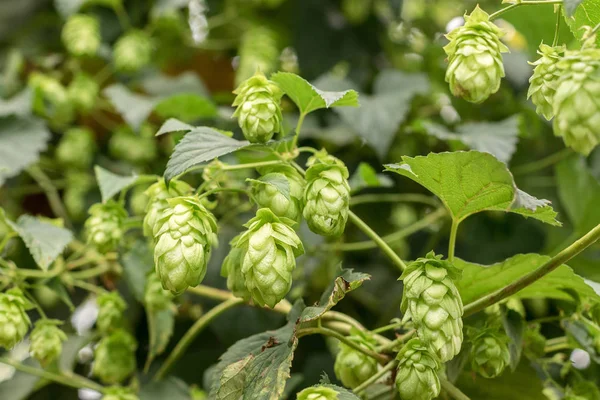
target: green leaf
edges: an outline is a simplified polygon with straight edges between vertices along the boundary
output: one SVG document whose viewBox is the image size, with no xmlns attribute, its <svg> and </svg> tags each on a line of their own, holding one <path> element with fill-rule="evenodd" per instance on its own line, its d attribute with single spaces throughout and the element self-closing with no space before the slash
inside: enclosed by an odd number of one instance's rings
<svg viewBox="0 0 600 400">
<path fill-rule="evenodd" d="M 16 224 L 6 219 L 6 221 L 15 232 L 20 236 L 36 262 L 41 269 L 47 270 L 54 260 L 61 254 L 65 247 L 73 238 L 72 232 L 67 229 L 59 227 L 42 219 L 27 215 L 21 215 L 18 219 Z"/>
<path fill-rule="evenodd" d="M 191 93 L 182 93 L 165 98 L 156 104 L 155 109 L 156 114 L 163 119 L 170 118 L 176 118 L 185 121 L 191 122 L 198 119 L 211 118 L 217 116 L 217 109 L 215 104 L 208 98 Z"/>
<path fill-rule="evenodd" d="M 64 19 L 71 15 L 77 12 L 85 2 L 87 0 L 54 0 L 55 7 L 59 13 Z"/>
<path fill-rule="evenodd" d="M 277 72 L 271 76 L 271 80 L 276 83 L 297 106 L 302 114 L 307 114 L 318 109 L 336 107 L 358 107 L 358 93 L 353 90 L 347 90 L 339 92 L 325 91 L 318 89 L 303 78 L 295 74 L 286 72 Z"/>
<path fill-rule="evenodd" d="M 600 334 L 600 330 L 595 324 L 587 323 L 583 320 L 580 321 L 576 320 L 564 320 L 563 324 L 567 333 L 580 345 L 582 349 L 586 351 L 594 361 L 596 363 L 600 364 L 600 353 L 595 344 L 595 338 Z"/>
<path fill-rule="evenodd" d="M 577 8 L 582 2 L 584 0 L 563 0 L 563 5 L 567 16 L 570 17 L 572 16 Z"/>
<path fill-rule="evenodd" d="M 511 370 L 515 371 L 520 362 L 523 345 L 523 337 L 525 326 L 522 316 L 516 311 L 509 309 L 503 309 L 502 316 L 502 321 L 504 329 L 510 339 L 509 344 Z"/>
<path fill-rule="evenodd" d="M 367 163 L 361 162 L 354 174 L 350 177 L 349 182 L 352 192 L 356 192 L 368 187 L 389 187 L 393 186 L 393 181 L 386 175 L 377 173 L 373 167 Z"/>
<path fill-rule="evenodd" d="M 358 288 L 366 281 L 370 279 L 370 275 L 359 272 L 355 272 L 351 269 L 343 269 L 340 274 L 327 288 L 322 295 L 317 305 L 305 308 L 300 317 L 299 322 L 305 322 L 317 320 L 319 318 L 344 298 L 347 293 Z"/>
<path fill-rule="evenodd" d="M 141 84 L 145 91 L 152 96 L 170 96 L 185 93 L 189 93 L 201 96 L 209 96 L 210 93 L 197 75 L 192 72 L 185 72 L 175 77 L 162 74 L 149 74 L 142 79 Z M 187 6 L 188 0 L 178 0 L 183 6 Z M 181 5 L 174 7 L 170 9 L 182 7 Z M 159 8 L 158 2 L 154 8 Z M 172 2 L 175 0 L 165 0 Z M 166 8 L 166 4 L 162 6 Z"/>
<path fill-rule="evenodd" d="M 556 219 L 557 213 L 550 205 L 550 201 L 543 199 L 538 199 L 517 188 L 515 200 L 511 206 L 510 212 L 519 214 L 525 217 L 531 217 L 554 226 L 562 226 L 562 223 Z"/>
<path fill-rule="evenodd" d="M 41 378 L 19 371 L 15 371 L 13 376 L 9 379 L 0 381 L 0 398 L 3 400 L 24 400 L 28 398 L 30 394 L 36 390 Z M 28 366 L 39 367 L 39 364 L 33 358 L 29 358 L 22 363 Z M 3 373 L 8 372 L 12 367 L 0 363 L 0 371 Z"/>
<path fill-rule="evenodd" d="M 40 153 L 47 149 L 47 143 L 51 136 L 50 132 L 41 120 L 30 118 L 21 118 L 9 117 L 0 119 L 0 187 L 7 179 L 15 176 L 28 166 L 36 162 L 39 158 Z"/>
<path fill-rule="evenodd" d="M 67 339 L 63 344 L 63 350 L 61 353 L 59 361 L 59 366 L 62 371 L 74 371 L 76 364 L 77 358 L 80 350 L 92 341 L 93 337 L 92 335 L 69 335 Z"/>
<path fill-rule="evenodd" d="M 280 173 L 269 173 L 264 175 L 257 179 L 253 179 L 249 178 L 246 181 L 269 185 L 275 188 L 289 200 L 290 198 L 290 185 L 288 180 L 284 174 Z"/>
<path fill-rule="evenodd" d="M 582 27 L 587 26 L 594 28 L 600 21 L 600 0 L 584 0 L 576 9 L 572 16 L 565 16 L 566 22 L 574 36 L 581 42 L 585 31 Z M 596 43 L 600 46 L 600 35 L 596 35 Z M 565 5 L 565 13 L 568 11 Z"/>
<path fill-rule="evenodd" d="M 148 117 L 159 102 L 159 99 L 146 96 L 131 92 L 128 88 L 121 84 L 114 84 L 102 90 L 104 94 L 113 105 L 130 127 L 137 132 L 143 123 Z"/>
<path fill-rule="evenodd" d="M 124 277 L 135 298 L 142 304 L 144 300 L 144 294 L 147 274 L 154 268 L 153 254 L 146 240 L 137 240 L 129 251 L 122 255 L 121 261 L 124 271 Z"/>
<path fill-rule="evenodd" d="M 460 259 L 455 259 L 456 266 L 462 269 L 462 279 L 456 283 L 464 303 L 468 304 L 486 295 L 494 292 L 504 287 L 541 266 L 550 259 L 550 257 L 533 253 L 531 254 L 519 254 L 499 263 L 487 266 L 467 262 Z M 519 298 L 550 298 L 571 301 L 576 300 L 566 290 L 571 290 L 575 292 L 582 298 L 600 298 L 594 291 L 579 275 L 575 274 L 571 268 L 566 265 L 561 266 L 514 295 Z"/>
<path fill-rule="evenodd" d="M 31 115 L 31 109 L 33 98 L 31 90 L 25 89 L 19 93 L 10 98 L 11 99 L 5 100 L 0 98 L 0 116 L 4 117 L 5 116 L 13 115 L 21 117 L 27 117 Z"/>
<path fill-rule="evenodd" d="M 45 282 L 44 281 L 44 285 L 55 293 L 64 304 L 69 308 L 71 312 L 75 311 L 75 307 L 67 290 L 61 281 L 59 277 L 55 277 Z"/>
<path fill-rule="evenodd" d="M 164 122 L 155 136 L 159 136 L 164 134 L 173 132 L 190 131 L 194 129 L 194 127 L 184 122 L 178 120 L 174 118 L 171 118 Z"/>
<path fill-rule="evenodd" d="M 162 354 L 165 350 L 173 333 L 175 320 L 175 312 L 169 308 L 168 309 L 157 311 L 151 311 L 147 313 L 149 335 L 150 347 L 145 367 L 145 371 L 148 371 L 150 365 L 157 355 Z"/>
<path fill-rule="evenodd" d="M 187 384 L 177 378 L 171 376 L 162 380 L 149 382 L 141 386 L 139 396 L 140 400 L 163 400 L 167 399 L 172 400 L 190 400 L 190 389 Z"/>
<path fill-rule="evenodd" d="M 123 176 L 115 174 L 97 165 L 93 168 L 95 173 L 102 197 L 102 201 L 105 202 L 121 191 L 134 183 L 139 178 L 135 175 L 129 176 Z"/>
</svg>

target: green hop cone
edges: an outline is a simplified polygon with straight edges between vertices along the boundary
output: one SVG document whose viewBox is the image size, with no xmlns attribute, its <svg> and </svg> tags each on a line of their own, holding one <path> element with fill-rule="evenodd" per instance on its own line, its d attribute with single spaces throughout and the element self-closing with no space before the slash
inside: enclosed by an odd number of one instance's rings
<svg viewBox="0 0 600 400">
<path fill-rule="evenodd" d="M 338 400 L 338 392 L 331 388 L 324 386 L 313 386 L 303 390 L 297 394 L 297 400 Z"/>
<path fill-rule="evenodd" d="M 561 73 L 554 98 L 553 111 L 555 116 L 553 126 L 555 135 L 563 138 L 565 144 L 581 154 L 587 155 L 600 143 L 600 104 L 598 100 L 600 96 L 600 48 L 588 47 L 575 51 L 566 51 L 564 56 L 558 63 Z"/>
<path fill-rule="evenodd" d="M 509 50 L 500 40 L 502 32 L 489 18 L 488 14 L 477 6 L 470 15 L 465 15 L 465 24 L 455 29 L 446 36 L 451 42 L 443 48 L 448 56 L 448 66 L 445 77 L 446 81 L 450 84 L 450 90 L 456 96 L 473 103 L 480 103 L 487 99 L 490 95 L 497 92 L 500 86 L 501 78 L 505 76 L 501 53 Z"/>
<path fill-rule="evenodd" d="M 348 182 L 349 172 L 341 160 L 329 155 L 319 154 L 310 158 L 308 162 L 309 167 L 306 172 L 307 183 L 304 194 L 304 204 L 303 215 L 311 231 L 324 236 L 338 237 L 343 234 L 348 217 L 350 197 L 350 188 Z"/>
<path fill-rule="evenodd" d="M 263 24 L 253 24 L 242 36 L 239 48 L 239 64 L 236 72 L 235 81 L 238 86 L 251 77 L 258 71 L 268 75 L 277 69 L 279 53 L 278 38 L 277 32 L 268 26 Z"/>
<path fill-rule="evenodd" d="M 172 303 L 173 297 L 171 293 L 163 288 L 161 280 L 155 272 L 152 272 L 147 276 L 144 294 L 144 303 L 149 310 L 156 311 L 167 309 Z"/>
<path fill-rule="evenodd" d="M 297 222 L 301 219 L 303 196 L 306 182 L 296 169 L 288 165 L 282 165 L 263 168 L 259 169 L 259 173 L 262 175 L 260 180 L 253 181 L 252 186 L 252 192 L 257 203 L 262 208 L 269 208 L 273 213 L 279 217 L 285 217 Z M 285 181 L 289 191 L 288 196 L 284 195 L 275 184 L 271 184 L 268 182 L 277 182 L 281 182 Z"/>
<path fill-rule="evenodd" d="M 30 352 L 33 357 L 40 362 L 41 366 L 46 366 L 58 358 L 62 352 L 63 345 L 61 344 L 67 339 L 67 335 L 57 326 L 63 323 L 57 320 L 40 319 L 36 322 L 35 326 L 30 335 Z"/>
<path fill-rule="evenodd" d="M 476 333 L 472 339 L 471 364 L 471 369 L 486 378 L 494 378 L 500 375 L 510 363 L 510 353 L 508 345 L 509 339 L 505 334 L 495 329 L 488 328 Z"/>
<path fill-rule="evenodd" d="M 195 386 L 190 389 L 191 400 L 205 400 L 207 399 L 207 395 L 205 391 Z"/>
<path fill-rule="evenodd" d="M 342 0 L 341 7 L 343 13 L 346 19 L 352 24 L 356 25 L 361 24 L 367 20 L 370 14 L 371 10 L 372 4 L 371 0 Z"/>
<path fill-rule="evenodd" d="M 29 87 L 33 90 L 34 94 L 32 109 L 37 114 L 48 119 L 52 127 L 62 129 L 73 121 L 75 115 L 73 106 L 68 95 L 67 90 L 58 79 L 38 72 L 34 72 L 29 75 L 28 83 Z"/>
<path fill-rule="evenodd" d="M 245 284 L 255 304 L 262 306 L 266 305 L 272 308 L 284 298 L 291 288 L 292 280 L 292 273 L 296 265 L 295 258 L 304 253 L 303 244 L 293 229 L 288 226 L 294 222 L 285 218 L 278 218 L 270 209 L 262 208 L 257 211 L 256 216 L 246 224 L 247 230 L 241 234 L 233 246 L 237 248 L 246 249 L 242 263 L 242 272 L 245 280 Z"/>
<path fill-rule="evenodd" d="M 132 374 L 136 368 L 135 352 L 137 345 L 135 338 L 123 330 L 117 330 L 108 336 L 104 337 L 98 344 L 95 350 L 92 371 L 93 375 L 97 377 L 105 384 L 116 384 L 122 381 Z"/>
<path fill-rule="evenodd" d="M 139 398 L 131 389 L 117 386 L 113 386 L 115 387 L 110 387 L 106 389 L 104 396 L 103 395 L 102 400 L 139 400 Z"/>
<path fill-rule="evenodd" d="M 95 56 L 99 49 L 101 44 L 100 22 L 95 17 L 88 15 L 80 14 L 76 14 L 69 17 L 62 29 L 62 40 L 64 45 L 69 53 L 75 56 Z"/>
<path fill-rule="evenodd" d="M 72 104 L 76 110 L 83 114 L 87 114 L 95 108 L 100 89 L 98 83 L 90 76 L 84 73 L 78 73 L 69 84 L 67 91 L 68 96 Z"/>
<path fill-rule="evenodd" d="M 89 210 L 90 217 L 86 220 L 85 225 L 88 243 L 93 245 L 103 254 L 114 250 L 118 247 L 119 243 L 123 236 L 123 224 L 128 214 L 123 207 L 113 200 L 110 200 L 105 203 L 100 203 L 92 205 Z"/>
<path fill-rule="evenodd" d="M 530 85 L 528 92 L 528 96 L 536 106 L 536 112 L 549 120 L 554 116 L 553 111 L 553 100 L 561 73 L 557 65 L 564 50 L 564 46 L 556 47 L 541 44 L 538 53 L 541 58 L 529 64 L 535 66 L 533 74 L 529 80 Z"/>
<path fill-rule="evenodd" d="M 280 105 L 280 101 L 283 93 L 277 85 L 267 79 L 261 72 L 257 72 L 254 76 L 243 82 L 233 93 L 237 95 L 232 105 L 237 108 L 233 116 L 238 118 L 238 123 L 246 139 L 253 143 L 264 143 L 270 140 L 274 134 L 280 132 L 281 128 L 282 117 Z"/>
<path fill-rule="evenodd" d="M 124 126 L 117 129 L 112 135 L 109 142 L 109 151 L 112 156 L 120 160 L 124 160 L 133 164 L 145 164 L 155 160 L 158 154 L 158 148 L 156 140 L 154 136 L 154 129 L 147 125 L 141 127 L 139 134 L 134 133 L 128 126 Z"/>
<path fill-rule="evenodd" d="M 143 222 L 143 227 L 144 235 L 148 237 L 153 237 L 153 232 L 160 227 L 157 223 L 160 216 L 169 206 L 167 199 L 175 197 L 184 196 L 191 193 L 192 189 L 188 184 L 182 181 L 172 180 L 167 188 L 164 179 L 159 178 L 159 180 L 148 188 L 145 192 L 149 199 L 146 208 L 146 213 Z"/>
<path fill-rule="evenodd" d="M 85 127 L 68 129 L 62 137 L 56 150 L 56 158 L 62 165 L 79 169 L 86 169 L 90 167 L 94 159 L 96 148 L 95 136 L 93 131 Z"/>
<path fill-rule="evenodd" d="M 154 255 L 156 273 L 162 282 L 164 288 L 175 294 L 180 294 L 190 286 L 194 287 L 200 283 L 204 277 L 212 246 L 217 245 L 217 223 L 213 214 L 206 209 L 196 197 L 188 196 L 168 199 L 169 207 L 164 210 L 157 221 L 157 227 L 154 231 L 155 244 Z"/>
<path fill-rule="evenodd" d="M 247 245 L 242 243 L 242 247 L 235 247 L 235 244 L 239 241 L 241 234 L 233 239 L 230 243 L 231 246 L 230 251 L 223 261 L 221 272 L 221 276 L 227 279 L 227 287 L 236 297 L 241 298 L 247 301 L 252 297 L 246 286 L 245 282 L 245 278 L 242 272 L 242 265 L 247 249 Z"/>
<path fill-rule="evenodd" d="M 378 371 L 378 362 L 373 358 L 345 344 L 340 342 L 339 345 L 340 350 L 337 355 L 334 366 L 335 373 L 339 380 L 347 387 L 353 389 L 372 377 Z M 373 339 L 358 331 L 354 331 L 347 339 L 357 344 L 361 347 L 370 350 L 375 351 L 376 343 Z"/>
<path fill-rule="evenodd" d="M 454 281 L 460 278 L 461 272 L 449 262 L 431 252 L 424 258 L 420 258 L 408 265 L 401 278 L 404 284 L 404 290 L 401 308 L 404 313 L 404 321 L 412 319 L 417 331 L 419 338 L 430 345 L 442 362 L 450 361 L 460 351 L 463 339 L 462 323 L 463 304 L 459 293 L 455 285 Z"/>
<path fill-rule="evenodd" d="M 397 356 L 398 363 L 396 379 L 396 386 L 402 400 L 430 400 L 437 397 L 440 393 L 441 387 L 438 372 L 441 366 L 440 362 L 436 355 L 432 353 L 429 347 L 417 337 L 407 342 Z"/>
<path fill-rule="evenodd" d="M 27 333 L 31 322 L 26 312 L 30 307 L 30 303 L 25 297 L 20 289 L 15 288 L 9 290 L 5 293 L 0 293 L 0 346 L 8 350 L 12 349 L 16 344 L 22 340 Z"/>
<path fill-rule="evenodd" d="M 99 307 L 98 316 L 97 315 L 96 325 L 99 331 L 105 334 L 119 328 L 123 325 L 123 313 L 126 308 L 126 303 L 117 291 L 110 292 L 106 292 L 98 296 L 96 301 Z"/>
<path fill-rule="evenodd" d="M 152 40 L 146 32 L 139 30 L 132 30 L 118 39 L 113 48 L 113 60 L 116 70 L 125 73 L 133 73 L 138 71 L 150 63 L 153 53 L 153 45 Z"/>
</svg>

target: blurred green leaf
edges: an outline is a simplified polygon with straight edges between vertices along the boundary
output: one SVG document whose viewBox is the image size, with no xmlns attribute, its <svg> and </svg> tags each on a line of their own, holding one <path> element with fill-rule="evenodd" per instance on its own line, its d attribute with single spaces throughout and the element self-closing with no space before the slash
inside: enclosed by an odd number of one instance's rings
<svg viewBox="0 0 600 400">
<path fill-rule="evenodd" d="M 389 187 L 393 186 L 393 181 L 386 175 L 377 173 L 373 167 L 367 163 L 361 162 L 356 170 L 349 180 L 349 184 L 353 192 L 359 191 L 365 188 L 374 187 Z"/>
<path fill-rule="evenodd" d="M 31 90 L 26 89 L 7 100 L 0 98 L 0 116 L 4 117 L 5 116 L 13 115 L 21 117 L 26 117 L 31 115 L 31 109 L 33 99 Z"/>
<path fill-rule="evenodd" d="M 154 381 L 148 383 L 141 386 L 139 396 L 140 400 L 163 400 L 167 399 L 172 400 L 190 400 L 190 389 L 186 383 L 174 377 L 169 377 L 158 382 Z"/>
<path fill-rule="evenodd" d="M 132 184 L 139 178 L 135 175 L 129 176 L 123 176 L 115 174 L 97 165 L 95 165 L 94 170 L 102 197 L 102 201 L 105 202 L 109 200 L 118 193 Z"/>
<path fill-rule="evenodd" d="M 194 127 L 184 122 L 178 120 L 174 118 L 171 118 L 165 121 L 156 134 L 158 136 L 168 133 L 174 132 L 187 131 L 194 129 Z"/>
<path fill-rule="evenodd" d="M 502 321 L 504 329 L 510 339 L 509 344 L 511 370 L 515 371 L 520 362 L 523 345 L 523 337 L 525 326 L 523 318 L 518 312 L 510 309 L 502 309 Z"/>
<path fill-rule="evenodd" d="M 577 8 L 582 2 L 584 0 L 563 0 L 563 5 L 565 9 L 565 12 L 567 16 L 568 17 L 572 16 Z"/>
<path fill-rule="evenodd" d="M 155 357 L 163 353 L 165 350 L 173 333 L 175 321 L 175 314 L 172 309 L 163 309 L 165 310 L 153 311 L 148 310 L 147 316 L 150 341 L 150 346 L 146 363 L 145 370 L 147 371 Z"/>
<path fill-rule="evenodd" d="M 176 118 L 185 121 L 191 122 L 198 119 L 211 118 L 217 116 L 217 109 L 215 105 L 212 101 L 205 97 L 200 96 L 196 94 L 185 93 L 181 93 L 166 98 L 162 100 L 156 105 L 155 110 L 156 114 L 162 118 Z"/>
<path fill-rule="evenodd" d="M 577 8 L 571 17 L 565 16 L 566 22 L 574 36 L 581 42 L 585 31 L 582 27 L 586 26 L 593 28 L 600 23 L 600 0 L 584 0 Z M 596 41 L 597 45 L 600 45 L 600 35 L 596 35 Z M 564 11 L 567 12 L 566 6 Z"/>
<path fill-rule="evenodd" d="M 148 117 L 159 101 L 158 99 L 134 93 L 122 84 L 114 84 L 102 90 L 104 94 L 122 116 L 125 121 L 135 132 L 138 132 L 142 124 Z"/>
<path fill-rule="evenodd" d="M 55 7 L 64 19 L 77 12 L 86 1 L 87 0 L 54 0 Z"/>
<path fill-rule="evenodd" d="M 121 256 L 121 264 L 123 265 L 124 273 L 124 277 L 135 298 L 141 303 L 143 304 L 147 273 L 154 268 L 153 254 L 146 240 L 141 239 L 136 241 L 130 250 Z"/>
<path fill-rule="evenodd" d="M 41 378 L 19 371 L 15 371 L 12 378 L 0 382 L 0 399 L 5 400 L 24 400 L 28 398 L 30 394 L 34 392 L 39 385 Z M 30 366 L 39 367 L 39 364 L 33 358 L 29 358 L 23 362 L 24 364 Z M 0 370 L 7 370 L 13 367 L 6 366 L 5 364 L 0 364 Z"/>
<path fill-rule="evenodd" d="M 586 351 L 595 362 L 600 364 L 600 354 L 595 343 L 595 339 L 600 335 L 600 329 L 595 324 L 589 323 L 583 320 L 564 320 L 563 324 L 569 336 L 575 340 L 580 345 L 582 349 Z"/>
<path fill-rule="evenodd" d="M 269 185 L 277 189 L 286 199 L 290 200 L 290 185 L 288 180 L 284 174 L 280 173 L 269 173 L 264 175 L 257 179 L 253 179 L 249 178 L 245 181 Z"/>
</svg>

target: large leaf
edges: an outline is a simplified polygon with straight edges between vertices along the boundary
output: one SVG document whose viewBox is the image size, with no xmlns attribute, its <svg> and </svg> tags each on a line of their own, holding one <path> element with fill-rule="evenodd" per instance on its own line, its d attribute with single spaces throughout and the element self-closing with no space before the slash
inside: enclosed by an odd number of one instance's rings
<svg viewBox="0 0 600 400">
<path fill-rule="evenodd" d="M 160 381 L 153 381 L 143 385 L 140 390 L 139 396 L 140 400 L 163 400 L 167 399 L 172 400 L 190 400 L 190 389 L 187 384 L 175 377 L 169 377 Z"/>
<path fill-rule="evenodd" d="M 488 266 L 472 263 L 459 259 L 455 259 L 455 264 L 463 270 L 462 279 L 456 283 L 465 305 L 494 292 L 504 287 L 541 266 L 550 259 L 550 257 L 533 253 L 534 254 L 519 254 L 499 263 Z M 561 266 L 514 295 L 520 298 L 551 298 L 572 301 L 576 300 L 567 291 L 574 291 L 582 298 L 600 298 L 594 291 L 581 277 L 574 273 L 572 269 L 566 265 Z"/>
<path fill-rule="evenodd" d="M 175 312 L 169 308 L 158 311 L 149 311 L 147 314 L 150 346 L 146 363 L 145 370 L 147 371 L 154 358 L 164 352 L 173 333 L 175 320 Z"/>
<path fill-rule="evenodd" d="M 4 117 L 5 116 L 13 115 L 22 117 L 26 117 L 31 115 L 32 93 L 30 89 L 26 89 L 15 95 L 8 100 L 0 99 L 0 116 Z"/>
<path fill-rule="evenodd" d="M 149 94 L 155 96 L 169 96 L 184 93 L 191 93 L 203 96 L 208 96 L 209 92 L 203 83 L 197 75 L 191 72 L 186 72 L 174 77 L 161 74 L 150 74 L 144 77 L 141 83 L 145 91 Z M 188 0 L 183 0 L 184 5 L 177 5 L 173 8 L 181 7 L 188 4 Z M 166 0 L 172 2 L 174 0 Z"/>
<path fill-rule="evenodd" d="M 146 96 L 131 92 L 128 88 L 121 84 L 114 84 L 102 90 L 104 94 L 114 106 L 128 124 L 134 131 L 138 131 L 142 124 L 148 117 L 154 108 L 159 102 L 158 98 Z"/>
<path fill-rule="evenodd" d="M 147 274 L 154 268 L 154 264 L 152 250 L 150 249 L 146 240 L 138 240 L 127 253 L 123 254 L 121 258 L 121 263 L 123 266 L 125 279 L 135 298 L 142 303 L 144 300 L 144 293 Z"/>
<path fill-rule="evenodd" d="M 115 195 L 135 182 L 139 178 L 135 175 L 127 176 L 123 176 L 115 174 L 97 165 L 94 168 L 95 175 L 99 186 L 103 202 L 107 201 Z"/>
<path fill-rule="evenodd" d="M 30 118 L 21 118 L 9 117 L 0 119 L 0 186 L 8 178 L 15 176 L 25 168 L 39 159 L 39 154 L 47 148 L 47 143 L 51 136 L 49 131 L 45 125 L 41 120 Z"/>
<path fill-rule="evenodd" d="M 573 15 L 569 17 L 565 15 L 565 19 L 574 36 L 581 41 L 586 30 L 582 29 L 585 26 L 593 28 L 600 22 L 600 0 L 584 0 L 576 9 Z M 596 35 L 596 43 L 600 46 L 600 35 Z M 567 8 L 565 6 L 565 12 L 567 12 Z M 576 0 L 572 0 L 573 4 Z"/>
</svg>

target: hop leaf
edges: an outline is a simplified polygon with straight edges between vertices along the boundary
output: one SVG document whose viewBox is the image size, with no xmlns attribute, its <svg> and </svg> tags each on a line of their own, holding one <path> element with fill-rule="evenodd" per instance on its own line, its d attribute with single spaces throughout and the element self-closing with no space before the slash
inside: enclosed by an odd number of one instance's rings
<svg viewBox="0 0 600 400">
<path fill-rule="evenodd" d="M 167 188 L 164 179 L 160 178 L 159 180 L 148 188 L 145 193 L 149 198 L 143 222 L 144 235 L 148 237 L 153 237 L 153 232 L 157 229 L 161 227 L 156 224 L 163 211 L 167 209 L 169 206 L 167 199 L 174 197 L 183 196 L 191 193 L 192 189 L 188 184 L 182 181 L 172 180 Z"/>
<path fill-rule="evenodd" d="M 405 313 L 404 320 L 412 319 L 420 339 L 425 343 L 429 343 L 443 363 L 449 361 L 460 351 L 463 339 L 462 324 L 463 305 L 460 295 L 454 283 L 460 276 L 460 271 L 449 262 L 431 252 L 424 258 L 420 258 L 408 265 L 401 277 L 404 283 L 404 289 L 401 309 Z"/>
<path fill-rule="evenodd" d="M 85 127 L 80 128 L 78 127 L 67 130 L 62 137 L 56 150 L 56 157 L 59 162 L 65 166 L 80 169 L 85 169 L 90 167 L 93 161 L 96 149 L 96 145 L 94 133 L 89 129 Z"/>
<path fill-rule="evenodd" d="M 297 400 L 338 400 L 338 392 L 334 389 L 323 386 L 313 386 L 303 390 L 297 394 Z"/>
<path fill-rule="evenodd" d="M 173 296 L 169 291 L 163 289 L 162 282 L 156 273 L 152 272 L 147 277 L 144 295 L 144 303 L 148 309 L 156 311 L 167 309 L 171 305 Z"/>
<path fill-rule="evenodd" d="M 456 96 L 461 97 L 470 102 L 480 103 L 487 99 L 490 95 L 498 91 L 501 82 L 501 78 L 505 76 L 501 53 L 509 50 L 499 39 L 503 32 L 489 20 L 489 15 L 477 6 L 471 15 L 465 15 L 465 24 L 455 29 L 446 36 L 451 42 L 444 47 L 449 62 L 445 78 L 450 85 L 451 92 Z"/>
<path fill-rule="evenodd" d="M 438 374 L 441 365 L 438 358 L 429 349 L 426 343 L 417 338 L 414 338 L 407 342 L 398 354 L 397 359 L 399 362 L 397 369 L 396 386 L 402 400 L 430 400 L 437 397 L 440 394 L 441 386 Z"/>
<path fill-rule="evenodd" d="M 129 73 L 133 73 L 138 71 L 150 63 L 153 51 L 153 44 L 151 39 L 145 31 L 137 30 L 132 30 L 123 36 L 115 43 L 113 51 L 113 60 L 115 68 L 120 72 Z"/>
<path fill-rule="evenodd" d="M 28 331 L 31 322 L 25 311 L 30 307 L 29 301 L 24 296 L 20 289 L 9 289 L 6 293 L 0 293 L 0 346 L 8 350 L 12 349 L 16 344 L 22 340 Z"/>
<path fill-rule="evenodd" d="M 287 197 L 279 191 L 279 189 L 270 184 L 259 181 L 254 181 L 252 185 L 252 192 L 258 205 L 263 208 L 269 208 L 276 216 L 288 218 L 297 222 L 301 219 L 303 196 L 306 183 L 304 179 L 297 170 L 288 165 L 267 167 L 259 169 L 260 174 L 264 177 L 273 176 L 279 176 L 284 178 L 289 183 L 289 196 Z"/>
<path fill-rule="evenodd" d="M 564 51 L 564 47 L 552 47 L 547 45 L 541 44 L 538 53 L 541 58 L 530 64 L 535 66 L 533 74 L 529 80 L 530 84 L 528 92 L 528 96 L 536 106 L 536 112 L 549 120 L 553 118 L 553 99 L 557 88 L 560 71 L 557 64 L 561 57 L 561 55 Z"/>
<path fill-rule="evenodd" d="M 84 73 L 78 73 L 70 83 L 67 89 L 67 93 L 71 103 L 75 109 L 83 114 L 87 114 L 94 109 L 99 93 L 99 84 L 91 77 Z"/>
<path fill-rule="evenodd" d="M 304 194 L 304 204 L 303 215 L 311 231 L 324 236 L 340 237 L 344 231 L 348 216 L 350 196 L 350 188 L 348 182 L 349 173 L 343 162 L 332 156 L 321 153 L 310 158 L 308 162 L 310 166 L 306 173 L 307 184 Z"/>
<path fill-rule="evenodd" d="M 98 20 L 92 16 L 80 14 L 70 16 L 63 27 L 62 34 L 62 40 L 69 53 L 75 56 L 94 56 L 98 51 L 101 44 L 100 25 Z"/>
<path fill-rule="evenodd" d="M 66 334 L 57 326 L 63 323 L 57 320 L 40 319 L 36 322 L 35 326 L 30 335 L 30 352 L 33 357 L 40 362 L 41 366 L 46 366 L 59 357 L 62 352 L 62 344 L 67 338 Z"/>
<path fill-rule="evenodd" d="M 204 277 L 212 246 L 217 244 L 217 225 L 215 217 L 194 197 L 179 197 L 166 200 L 170 206 L 163 211 L 158 220 L 154 234 L 156 244 L 154 252 L 155 268 L 164 288 L 169 290 L 174 294 L 181 294 L 187 287 L 198 285 Z"/>
<path fill-rule="evenodd" d="M 107 384 L 116 384 L 122 381 L 129 376 L 135 371 L 136 367 L 135 351 L 137 347 L 135 338 L 123 330 L 118 330 L 113 333 L 105 337 L 100 341 L 95 350 L 95 356 L 92 369 L 92 373 L 96 376 L 103 382 Z"/>
<path fill-rule="evenodd" d="M 236 84 L 240 84 L 254 75 L 256 71 L 267 74 L 276 71 L 279 53 L 279 49 L 277 41 L 277 33 L 272 29 L 265 25 L 253 25 L 243 34 L 239 48 L 239 65 L 236 74 Z M 281 1 L 279 0 L 258 0 L 261 1 Z"/>
<path fill-rule="evenodd" d="M 221 272 L 222 277 L 227 278 L 227 287 L 234 295 L 247 301 L 251 298 L 251 294 L 246 287 L 245 278 L 242 272 L 242 265 L 247 249 L 247 245 L 242 244 L 243 247 L 235 247 L 235 245 L 239 240 L 241 235 L 237 235 L 230 243 L 231 247 L 230 251 L 223 261 Z"/>
<path fill-rule="evenodd" d="M 475 334 L 472 339 L 473 345 L 471 356 L 471 364 L 472 370 L 478 373 L 485 378 L 494 378 L 500 375 L 510 363 L 510 353 L 508 345 L 509 337 L 497 330 L 492 328 L 487 328 Z"/>
<path fill-rule="evenodd" d="M 103 204 L 96 204 L 89 208 L 90 217 L 86 220 L 85 225 L 87 232 L 88 243 L 94 245 L 102 254 L 116 249 L 123 235 L 123 223 L 127 215 L 123 207 L 111 199 L 110 200 Z"/>
<path fill-rule="evenodd" d="M 336 357 L 334 368 L 335 374 L 346 387 L 353 389 L 364 382 L 376 373 L 378 369 L 378 362 L 373 358 L 343 343 L 339 344 L 340 350 Z M 368 337 L 360 332 L 352 332 L 354 333 L 346 338 L 366 349 L 375 351 L 375 343 L 372 338 Z"/>
<path fill-rule="evenodd" d="M 107 388 L 102 400 L 139 400 L 139 398 L 131 389 L 117 386 Z"/>
<path fill-rule="evenodd" d="M 267 79 L 261 72 L 257 72 L 254 76 L 243 82 L 233 93 L 237 95 L 232 105 L 237 108 L 233 116 L 238 118 L 238 123 L 244 134 L 247 140 L 253 143 L 264 143 L 271 139 L 274 134 L 281 131 L 281 126 L 282 116 L 280 106 L 280 101 L 283 93 L 277 85 Z"/>
<path fill-rule="evenodd" d="M 106 292 L 98 296 L 96 301 L 99 307 L 98 316 L 96 322 L 97 327 L 99 331 L 106 334 L 122 326 L 123 320 L 123 313 L 126 308 L 126 303 L 116 290 L 112 292 Z"/>
</svg>

